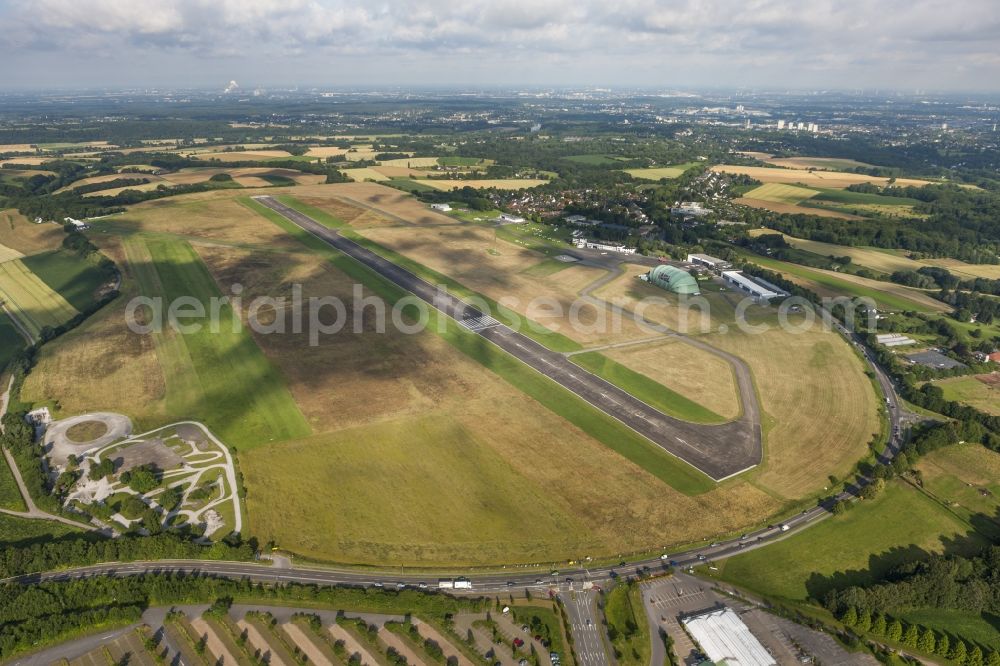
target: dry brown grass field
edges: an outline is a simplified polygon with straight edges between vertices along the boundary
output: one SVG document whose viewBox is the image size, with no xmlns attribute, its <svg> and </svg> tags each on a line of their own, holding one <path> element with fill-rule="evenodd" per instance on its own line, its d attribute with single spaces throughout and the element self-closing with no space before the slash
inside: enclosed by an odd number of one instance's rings
<svg viewBox="0 0 1000 666">
<path fill-rule="evenodd" d="M 758 484 L 786 498 L 800 497 L 826 486 L 828 475 L 845 475 L 867 451 L 867 444 L 879 429 L 879 401 L 860 361 L 846 342 L 835 333 L 814 329 L 796 335 L 773 327 L 762 334 L 748 334 L 737 331 L 709 335 L 706 342 L 742 357 L 752 369 L 765 419 L 766 462 L 755 476 Z"/>
<path fill-rule="evenodd" d="M 58 249 L 65 235 L 60 226 L 55 224 L 36 224 L 28 220 L 19 212 L 13 209 L 0 210 L 0 244 L 26 255 L 30 255 L 49 250 Z"/>
<path fill-rule="evenodd" d="M 372 226 L 378 221 L 382 226 L 403 224 L 422 225 L 457 225 L 455 219 L 431 209 L 408 194 L 392 188 L 374 183 L 347 183 L 329 185 L 313 188 L 298 188 L 290 192 L 298 199 L 318 208 L 325 210 L 336 217 L 357 226 L 353 220 L 364 212 L 375 211 L 373 215 L 365 216 L 364 223 Z M 349 212 L 348 208 L 354 208 L 353 214 Z"/>
<path fill-rule="evenodd" d="M 13 165 L 28 165 L 35 166 L 40 165 L 58 158 L 54 157 L 45 157 L 28 156 L 24 157 L 17 157 L 4 160 L 0 160 L 0 166 Z"/>
<path fill-rule="evenodd" d="M 924 264 L 943 267 L 954 273 L 975 277 L 982 277 L 990 279 L 1000 279 L 1000 265 L 994 265 L 984 264 L 976 265 L 963 262 L 959 260 L 938 258 L 940 259 L 929 259 L 921 260 Z"/>
<path fill-rule="evenodd" d="M 635 371 L 640 373 L 694 401 L 728 420 L 737 418 L 741 411 L 740 402 L 731 368 L 726 361 L 704 350 L 685 343 L 675 338 L 664 338 L 665 341 L 605 350 L 600 353 Z"/>
<path fill-rule="evenodd" d="M 114 237 L 102 235 L 98 240 L 103 251 L 114 260 L 123 272 L 123 296 L 88 319 L 86 323 L 43 347 L 37 365 L 25 381 L 21 396 L 26 401 L 49 404 L 54 407 L 56 416 L 69 416 L 92 411 L 126 411 L 140 427 L 153 427 L 163 422 L 165 386 L 152 338 L 131 333 L 124 324 L 126 301 L 138 294 L 131 265 L 127 262 L 120 242 Z"/>
<path fill-rule="evenodd" d="M 510 307 L 515 312 L 587 346 L 639 339 L 650 335 L 629 319 L 623 319 L 617 329 L 607 309 L 588 304 L 578 304 L 575 311 L 582 326 L 573 327 L 570 314 L 581 290 L 602 276 L 604 272 L 600 269 L 581 266 L 572 266 L 547 276 L 534 276 L 523 272 L 544 259 L 539 253 L 501 239 L 494 241 L 492 230 L 484 227 L 452 224 L 451 226 L 420 229 L 409 227 L 374 227 L 362 230 L 363 235 L 383 246 L 431 269 L 450 277 L 469 289 Z M 545 298 L 550 305 L 542 307 L 531 304 L 535 298 Z"/>
<path fill-rule="evenodd" d="M 794 157 L 780 158 L 768 156 L 767 158 L 760 158 L 767 162 L 776 166 L 800 169 L 807 169 L 812 168 L 817 169 L 840 170 L 844 170 L 857 167 L 870 167 L 871 165 L 851 159 L 820 157 Z"/>
<path fill-rule="evenodd" d="M 395 159 L 385 160 L 381 162 L 381 166 L 388 167 L 421 168 L 433 167 L 438 165 L 438 157 L 408 157 Z"/>
<path fill-rule="evenodd" d="M 836 172 L 817 170 L 761 167 L 730 165 L 718 165 L 712 167 L 712 171 L 746 175 L 765 183 L 801 184 L 807 187 L 834 188 L 841 189 L 857 183 L 873 183 L 879 185 L 888 185 L 888 178 L 843 172 Z M 919 187 L 930 183 L 930 181 L 908 178 L 897 178 L 894 184 L 898 186 L 907 186 L 911 185 Z"/>
<path fill-rule="evenodd" d="M 145 232 L 174 234 L 197 240 L 237 244 L 256 244 L 277 250 L 299 248 L 298 243 L 269 221 L 250 213 L 235 198 L 252 194 L 254 190 L 219 190 L 150 201 L 133 206 L 119 218 L 114 218 L 114 225 Z"/>
<path fill-rule="evenodd" d="M 323 158 L 341 155 L 346 153 L 348 149 L 330 146 L 313 146 L 307 151 L 306 156 L 311 157 Z"/>
<path fill-rule="evenodd" d="M 171 186 L 167 181 L 159 180 L 161 181 L 106 189 L 87 193 L 82 196 L 87 197 L 113 196 L 127 190 L 150 191 L 157 189 L 161 185 Z"/>
<path fill-rule="evenodd" d="M 153 183 L 164 182 L 161 177 L 150 174 L 126 173 L 113 173 L 85 178 L 75 181 L 57 190 L 56 193 L 70 191 L 79 187 L 96 183 L 101 183 L 121 179 L 143 178 Z"/>
<path fill-rule="evenodd" d="M 286 151 L 270 149 L 261 149 L 259 150 L 233 151 L 201 152 L 195 154 L 196 157 L 203 160 L 210 160 L 215 159 L 226 162 L 256 161 L 263 159 L 286 158 L 292 155 Z M 219 147 L 213 146 L 213 149 L 218 150 Z"/>
<path fill-rule="evenodd" d="M 33 144 L 21 143 L 15 144 L 0 144 L 0 153 L 13 152 L 26 152 L 35 150 Z"/>
<path fill-rule="evenodd" d="M 390 178 L 374 168 L 370 167 L 358 168 L 344 169 L 343 173 L 356 182 L 364 182 L 368 180 L 373 180 L 379 182 L 389 180 Z"/>
</svg>

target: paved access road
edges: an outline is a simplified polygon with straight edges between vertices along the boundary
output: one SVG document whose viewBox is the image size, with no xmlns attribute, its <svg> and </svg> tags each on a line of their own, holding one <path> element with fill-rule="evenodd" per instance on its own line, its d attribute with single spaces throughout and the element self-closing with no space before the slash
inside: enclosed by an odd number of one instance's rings
<svg viewBox="0 0 1000 666">
<path fill-rule="evenodd" d="M 592 590 L 570 591 L 559 595 L 566 611 L 574 641 L 574 652 L 580 666 L 604 666 L 610 663 L 603 625 L 600 619 L 596 601 L 596 591 Z M 663 664 L 662 660 L 650 662 L 654 664 Z"/>
<path fill-rule="evenodd" d="M 473 332 L 569 390 L 590 404 L 629 427 L 668 452 L 698 469 L 717 482 L 758 465 L 763 457 L 760 428 L 747 428 L 743 420 L 720 425 L 699 425 L 680 420 L 664 414 L 623 390 L 584 370 L 561 354 L 554 352 L 441 289 L 423 280 L 385 258 L 346 238 L 302 213 L 268 196 L 256 196 L 255 200 L 280 214 L 297 225 L 463 325 Z"/>
</svg>

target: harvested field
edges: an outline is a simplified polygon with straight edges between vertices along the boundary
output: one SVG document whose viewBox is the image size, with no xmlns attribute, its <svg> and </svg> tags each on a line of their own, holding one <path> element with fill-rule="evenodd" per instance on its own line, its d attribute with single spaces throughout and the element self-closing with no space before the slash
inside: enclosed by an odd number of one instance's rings
<svg viewBox="0 0 1000 666">
<path fill-rule="evenodd" d="M 90 197 L 113 196 L 127 190 L 148 191 L 154 190 L 163 185 L 171 186 L 169 182 L 164 180 L 158 180 L 157 182 L 153 182 L 106 189 L 85 193 L 83 197 Z"/>
<path fill-rule="evenodd" d="M 387 167 L 422 168 L 434 167 L 439 165 L 439 157 L 408 157 L 406 158 L 400 158 L 381 161 L 379 165 Z"/>
<path fill-rule="evenodd" d="M 713 171 L 749 176 L 764 183 L 798 184 L 808 187 L 830 188 L 841 189 L 857 183 L 871 183 L 879 185 L 887 185 L 889 178 L 843 172 L 815 171 L 804 169 L 795 169 L 730 165 L 718 165 L 711 167 Z M 920 187 L 931 183 L 930 181 L 908 178 L 899 178 L 894 181 L 895 186 L 913 186 Z"/>
<path fill-rule="evenodd" d="M 853 349 L 836 333 L 822 331 L 818 326 L 796 335 L 774 327 L 760 334 L 749 334 L 736 331 L 708 336 L 707 342 L 745 359 L 752 371 L 764 414 L 765 460 L 756 476 L 756 483 L 785 498 L 794 498 L 818 491 L 828 484 L 828 475 L 843 476 L 866 454 L 871 437 L 879 432 L 879 400 Z"/>
<path fill-rule="evenodd" d="M 12 248 L 10 248 L 0 244 L 0 263 L 23 257 L 24 255 L 20 252 Z"/>
<path fill-rule="evenodd" d="M 677 392 L 728 420 L 738 417 L 740 413 L 740 403 L 731 368 L 723 359 L 676 339 L 668 338 L 663 342 L 605 350 L 600 353 L 611 359 Z"/>
<path fill-rule="evenodd" d="M 347 149 L 333 146 L 314 146 L 309 148 L 309 150 L 304 154 L 308 157 L 324 158 L 346 154 Z"/>
<path fill-rule="evenodd" d="M 959 260 L 949 259 L 926 259 L 920 261 L 928 265 L 943 267 L 954 273 L 974 277 L 983 277 L 989 279 L 1000 279 L 1000 265 L 994 264 L 969 264 Z"/>
<path fill-rule="evenodd" d="M 70 191 L 83 186 L 126 178 L 131 179 L 145 179 L 154 182 L 161 181 L 160 177 L 149 174 L 129 173 L 115 173 L 89 177 L 77 180 L 57 190 L 56 193 Z"/>
<path fill-rule="evenodd" d="M 203 160 L 218 160 L 224 162 L 230 162 L 253 161 L 294 157 L 289 153 L 282 150 L 264 149 L 259 150 L 231 151 L 197 153 L 196 157 Z"/>
<path fill-rule="evenodd" d="M 59 158 L 51 156 L 45 157 L 27 156 L 25 157 L 17 157 L 4 160 L 0 160 L 0 167 L 6 167 L 6 165 L 22 165 L 37 166 Z"/>
<path fill-rule="evenodd" d="M 744 198 L 793 205 L 798 204 L 818 194 L 820 191 L 798 186 L 778 183 L 767 183 L 747 192 Z"/>
<path fill-rule="evenodd" d="M 802 206 L 793 204 L 750 198 L 749 197 L 741 197 L 733 199 L 733 202 L 739 204 L 783 214 L 799 214 L 841 219 L 857 220 L 862 218 L 859 216 L 844 212 Z"/>
<path fill-rule="evenodd" d="M 633 169 L 627 169 L 625 172 L 636 178 L 648 180 L 673 179 L 678 177 L 691 168 L 698 165 L 698 162 L 692 162 L 673 166 Z"/>
<path fill-rule="evenodd" d="M 33 144 L 21 143 L 15 144 L 0 144 L 0 153 L 17 152 L 23 152 L 34 151 L 35 147 Z"/>
<path fill-rule="evenodd" d="M 412 176 L 419 178 L 426 178 L 430 172 L 427 170 L 422 170 L 401 166 L 377 166 L 372 168 L 390 179 L 397 178 L 408 178 Z"/>
<path fill-rule="evenodd" d="M 342 172 L 356 182 L 363 182 L 368 180 L 381 181 L 389 180 L 390 178 L 374 168 L 366 167 L 364 168 L 359 168 L 343 169 Z"/>
<path fill-rule="evenodd" d="M 486 179 L 482 180 L 472 179 L 420 179 L 419 182 L 439 190 L 446 191 L 467 186 L 481 189 L 492 188 L 513 190 L 530 188 L 545 184 L 550 181 L 537 179 Z"/>
<path fill-rule="evenodd" d="M 798 169 L 821 169 L 837 171 L 843 171 L 861 167 L 871 167 L 872 165 L 851 159 L 823 157 L 792 157 L 780 158 L 767 156 L 757 158 L 777 166 Z"/>
</svg>

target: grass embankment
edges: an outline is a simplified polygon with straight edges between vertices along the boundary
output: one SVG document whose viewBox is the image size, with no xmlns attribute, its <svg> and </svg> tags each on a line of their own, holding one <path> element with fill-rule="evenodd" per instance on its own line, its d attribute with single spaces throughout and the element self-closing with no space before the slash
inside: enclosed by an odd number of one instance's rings
<svg viewBox="0 0 1000 666">
<path fill-rule="evenodd" d="M 4 456 L 0 456 L 0 508 L 16 511 L 25 511 L 26 509 L 12 472 Z M 1 534 L 0 539 L 4 539 Z"/>
<path fill-rule="evenodd" d="M 15 543 L 30 543 L 50 540 L 70 534 L 78 534 L 82 532 L 64 524 L 53 521 L 22 518 L 0 513 L 0 545 Z"/>
<path fill-rule="evenodd" d="M 821 598 L 828 590 L 845 586 L 868 584 L 895 566 L 930 552 L 939 552 L 946 549 L 972 553 L 986 544 L 983 538 L 974 532 L 967 523 L 939 503 L 902 481 L 893 481 L 878 498 L 861 502 L 846 513 L 828 518 L 822 523 L 792 537 L 764 548 L 731 558 L 719 564 L 719 571 L 709 573 L 764 596 L 795 602 Z"/>
<path fill-rule="evenodd" d="M 650 659 L 650 645 L 649 626 L 644 615 L 640 587 L 634 583 L 619 583 L 607 594 L 604 604 L 604 612 L 607 623 L 608 635 L 615 653 L 615 660 L 619 666 L 648 666 Z"/>
<path fill-rule="evenodd" d="M 598 352 L 588 352 L 571 356 L 572 361 L 583 368 L 615 385 L 660 411 L 680 419 L 696 423 L 713 424 L 725 422 L 723 417 L 657 382 L 610 359 Z"/>
<path fill-rule="evenodd" d="M 572 422 L 596 439 L 646 470 L 669 485 L 686 494 L 696 494 L 710 490 L 716 486 L 710 479 L 682 462 L 670 456 L 624 425 L 594 408 L 575 395 L 561 388 L 554 382 L 454 322 L 446 321 L 442 327 L 438 323 L 436 310 L 431 310 L 428 328 L 438 332 L 449 342 L 470 357 L 492 370 L 513 385 L 552 411 Z M 393 304 L 405 295 L 403 291 L 366 267 L 352 260 L 271 210 L 253 201 L 246 201 L 247 205 L 326 258 L 339 269 L 365 285 Z M 300 209 L 309 215 L 308 206 Z M 321 216 L 316 220 L 325 223 Z M 283 202 L 291 204 L 286 197 Z"/>
</svg>

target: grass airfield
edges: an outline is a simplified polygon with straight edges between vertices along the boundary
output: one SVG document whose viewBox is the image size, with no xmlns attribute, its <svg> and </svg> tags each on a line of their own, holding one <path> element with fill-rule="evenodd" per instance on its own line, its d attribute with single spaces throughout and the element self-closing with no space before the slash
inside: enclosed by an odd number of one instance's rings
<svg viewBox="0 0 1000 666">
<path fill-rule="evenodd" d="M 870 438 L 877 400 L 849 347 L 837 338 L 801 338 L 797 352 L 778 362 L 766 360 L 782 339 L 769 339 L 761 346 L 726 341 L 751 364 L 769 423 L 765 465 L 717 486 L 688 482 L 668 465 L 659 476 L 608 447 L 588 408 L 571 402 L 556 408 L 505 370 L 482 365 L 491 356 L 464 349 L 456 334 L 343 333 L 309 347 L 297 334 L 137 335 L 123 326 L 125 298 L 111 304 L 80 327 L 43 348 L 38 369 L 29 376 L 22 396 L 68 415 L 101 409 L 124 411 L 144 430 L 182 419 L 202 420 L 234 448 L 245 481 L 249 533 L 319 561 L 429 565 L 543 562 L 644 552 L 743 530 L 822 490 L 826 475 L 855 461 Z M 321 251 L 243 202 L 250 191 L 219 190 L 141 203 L 124 214 L 96 223 L 91 238 L 124 269 L 123 295 L 188 293 L 202 301 L 243 284 L 246 300 L 259 293 L 278 297 L 300 283 L 305 294 L 349 296 L 359 274 L 356 264 Z M 549 295 L 566 304 L 604 272 L 579 265 L 553 272 L 534 268 L 552 260 L 540 251 L 493 233 L 485 226 L 434 213 L 400 192 L 369 183 L 299 186 L 286 192 L 368 242 L 377 243 L 488 297 Z M 654 345 L 607 352 L 613 359 L 724 419 L 739 411 L 730 376 L 705 353 L 705 366 L 689 359 L 686 372 L 671 367 L 681 343 Z M 850 425 L 820 445 L 780 434 L 803 424 L 800 406 L 766 399 L 770 384 L 793 383 L 791 398 L 807 398 L 808 373 L 843 368 L 832 390 L 853 389 L 855 402 L 830 401 L 824 419 Z M 561 331 L 573 350 L 651 336 L 632 322 L 619 334 L 565 331 L 558 316 L 543 323 Z M 626 294 L 640 286 L 633 275 L 597 291 Z M 786 474 L 804 455 L 818 460 L 799 475 Z M 717 293 L 720 322 L 733 311 L 724 294 Z M 686 380 L 705 367 L 714 379 Z"/>
</svg>

